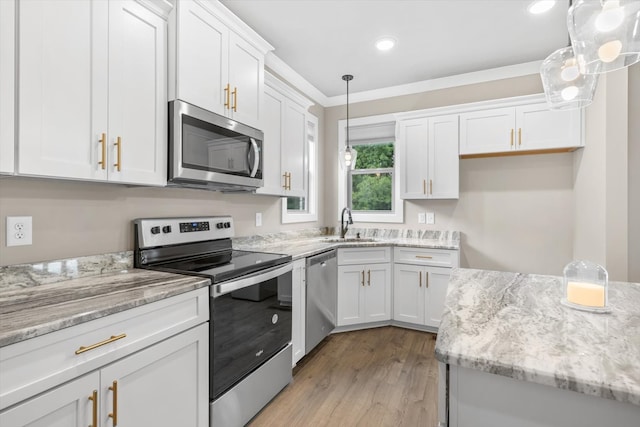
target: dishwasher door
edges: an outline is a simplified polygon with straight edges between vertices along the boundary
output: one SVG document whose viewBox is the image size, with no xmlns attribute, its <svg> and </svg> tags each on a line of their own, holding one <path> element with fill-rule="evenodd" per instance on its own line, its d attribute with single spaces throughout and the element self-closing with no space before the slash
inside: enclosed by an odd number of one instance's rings
<svg viewBox="0 0 640 427">
<path fill-rule="evenodd" d="M 337 305 L 337 268 L 336 249 L 307 258 L 306 267 L 306 317 L 305 340 L 305 354 L 307 354 L 329 334 L 336 327 Z"/>
</svg>

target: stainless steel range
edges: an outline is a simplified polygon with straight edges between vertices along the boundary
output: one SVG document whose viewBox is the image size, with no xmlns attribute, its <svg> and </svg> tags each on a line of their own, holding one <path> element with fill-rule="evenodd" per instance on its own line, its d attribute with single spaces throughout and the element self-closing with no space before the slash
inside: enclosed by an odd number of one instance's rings
<svg viewBox="0 0 640 427">
<path fill-rule="evenodd" d="M 231 239 L 234 234 L 232 217 L 191 217 L 183 218 L 138 219 L 134 221 L 135 235 L 134 267 L 208 277 L 212 283 L 210 294 L 210 367 L 209 378 L 211 425 L 218 427 L 243 426 L 292 380 L 291 320 L 292 272 L 291 257 L 287 255 L 233 250 Z"/>
</svg>

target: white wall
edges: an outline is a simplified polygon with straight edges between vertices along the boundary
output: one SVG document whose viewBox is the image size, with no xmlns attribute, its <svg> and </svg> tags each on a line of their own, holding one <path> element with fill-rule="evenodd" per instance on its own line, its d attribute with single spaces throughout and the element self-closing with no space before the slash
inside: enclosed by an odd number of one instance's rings
<svg viewBox="0 0 640 427">
<path fill-rule="evenodd" d="M 628 265 L 629 271 L 628 276 L 628 280 L 635 282 L 640 283 L 640 63 L 633 65 L 629 70 L 629 115 L 628 113 L 629 123 L 628 172 L 629 176 L 628 195 L 629 210 L 628 215 L 629 226 L 628 231 L 628 250 L 629 260 Z"/>
</svg>

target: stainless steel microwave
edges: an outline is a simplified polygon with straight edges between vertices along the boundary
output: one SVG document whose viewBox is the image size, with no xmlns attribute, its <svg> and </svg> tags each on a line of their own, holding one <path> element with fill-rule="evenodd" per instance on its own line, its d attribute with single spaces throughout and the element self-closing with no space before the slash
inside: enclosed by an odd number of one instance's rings
<svg viewBox="0 0 640 427">
<path fill-rule="evenodd" d="M 263 185 L 262 172 L 262 156 L 263 132 L 230 119 L 179 100 L 169 102 L 169 154 L 168 177 L 169 185 L 201 188 L 226 191 L 251 191 Z"/>
</svg>

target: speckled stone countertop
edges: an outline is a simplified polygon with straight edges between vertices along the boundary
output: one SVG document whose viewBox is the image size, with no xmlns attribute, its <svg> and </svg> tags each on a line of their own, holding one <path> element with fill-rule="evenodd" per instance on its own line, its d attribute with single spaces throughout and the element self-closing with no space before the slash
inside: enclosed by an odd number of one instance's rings
<svg viewBox="0 0 640 427">
<path fill-rule="evenodd" d="M 130 252 L 39 263 L 0 267 L 0 347 L 75 325 L 206 286 L 211 283 L 208 279 L 130 268 L 131 259 Z"/>
<path fill-rule="evenodd" d="M 562 293 L 562 277 L 465 269 L 454 269 L 451 275 L 443 316 L 436 344 L 436 358 L 441 362 L 608 399 L 640 405 L 640 283 L 610 282 L 608 298 L 612 313 L 598 314 L 575 310 L 560 304 Z"/>
<path fill-rule="evenodd" d="M 260 251 L 286 254 L 291 255 L 294 260 L 311 256 L 333 248 L 346 247 L 363 247 L 398 246 L 437 249 L 459 250 L 460 244 L 459 231 L 422 230 L 392 229 L 358 228 L 350 228 L 345 240 L 340 239 L 338 235 L 333 234 L 334 230 L 328 229 L 307 230 L 242 237 L 233 239 L 233 249 Z M 360 240 L 355 236 L 360 235 Z"/>
</svg>

